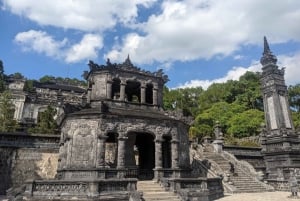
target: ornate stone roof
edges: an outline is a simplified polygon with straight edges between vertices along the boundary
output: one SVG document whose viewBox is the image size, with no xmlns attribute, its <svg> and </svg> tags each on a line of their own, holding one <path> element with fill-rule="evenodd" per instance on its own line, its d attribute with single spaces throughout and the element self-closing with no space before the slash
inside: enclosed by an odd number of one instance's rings
<svg viewBox="0 0 300 201">
<path fill-rule="evenodd" d="M 264 35 L 264 48 L 263 55 L 260 61 L 263 66 L 265 66 L 269 64 L 273 64 L 276 65 L 277 61 L 277 59 L 275 55 L 274 56 L 269 47 L 268 41 L 267 43 L 267 39 Z"/>
<path fill-rule="evenodd" d="M 92 72 L 107 70 L 112 71 L 123 71 L 140 74 L 148 76 L 155 77 L 162 79 L 165 84 L 168 80 L 169 82 L 168 76 L 164 74 L 162 69 L 157 70 L 159 71 L 154 72 L 146 71 L 133 65 L 128 54 L 128 56 L 124 62 L 120 64 L 112 63 L 111 64 L 110 59 L 107 59 L 106 65 L 99 65 L 90 60 L 88 64 L 90 71 L 84 71 L 83 76 L 86 80 L 89 77 Z"/>
<path fill-rule="evenodd" d="M 78 93 L 85 93 L 86 91 L 87 90 L 80 87 L 74 86 L 72 85 L 62 84 L 51 82 L 42 83 L 38 82 L 34 82 L 34 87 L 39 88 L 43 88 L 55 90 L 70 91 L 72 91 Z"/>
</svg>

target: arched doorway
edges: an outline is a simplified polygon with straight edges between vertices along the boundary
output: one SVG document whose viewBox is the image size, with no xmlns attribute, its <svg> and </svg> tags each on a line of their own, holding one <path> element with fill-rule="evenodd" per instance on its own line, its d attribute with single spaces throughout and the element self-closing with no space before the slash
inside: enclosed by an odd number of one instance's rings
<svg viewBox="0 0 300 201">
<path fill-rule="evenodd" d="M 155 166 L 155 153 L 154 136 L 148 133 L 134 133 L 136 134 L 136 138 L 134 146 L 135 146 L 135 155 L 136 163 L 138 167 L 138 178 L 142 180 L 149 180 L 153 179 L 154 175 L 154 171 L 153 170 Z"/>
</svg>

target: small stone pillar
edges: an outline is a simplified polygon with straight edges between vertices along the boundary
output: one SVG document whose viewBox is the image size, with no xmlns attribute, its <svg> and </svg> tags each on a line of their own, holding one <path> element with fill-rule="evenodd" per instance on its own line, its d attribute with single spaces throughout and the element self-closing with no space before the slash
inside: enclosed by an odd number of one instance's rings
<svg viewBox="0 0 300 201">
<path fill-rule="evenodd" d="M 120 87 L 120 99 L 121 101 L 125 101 L 125 90 L 126 84 L 125 80 L 121 80 Z"/>
<path fill-rule="evenodd" d="M 118 137 L 118 153 L 117 164 L 117 168 L 124 168 L 125 164 L 125 145 L 127 138 L 128 137 Z"/>
<path fill-rule="evenodd" d="M 219 153 L 221 153 L 223 150 L 224 141 L 223 134 L 221 130 L 221 128 L 219 122 L 217 121 L 214 129 L 215 139 L 213 142 L 214 152 Z"/>
<path fill-rule="evenodd" d="M 162 168 L 162 144 L 163 140 L 161 139 L 155 139 L 155 168 L 154 170 L 155 174 L 154 176 L 157 181 L 162 177 L 162 172 L 160 171 Z"/>
<path fill-rule="evenodd" d="M 171 142 L 172 158 L 172 168 L 177 169 L 175 168 L 179 168 L 179 162 L 178 149 L 178 145 L 179 141 L 177 139 L 173 139 Z"/>
<path fill-rule="evenodd" d="M 259 139 L 261 144 L 262 150 L 261 148 L 261 152 L 266 152 L 267 150 L 267 148 L 266 143 L 267 139 L 266 135 L 267 137 L 267 132 L 265 124 L 261 124 L 261 131 Z"/>
<path fill-rule="evenodd" d="M 140 94 L 141 92 L 141 102 L 143 105 L 146 101 L 146 85 L 147 84 L 143 83 L 141 85 L 140 91 L 141 89 Z"/>
<path fill-rule="evenodd" d="M 153 105 L 157 105 L 158 103 L 158 89 L 157 85 L 154 85 L 153 90 Z"/>
<path fill-rule="evenodd" d="M 110 80 L 108 80 L 106 84 L 106 90 L 107 94 L 106 92 L 106 97 L 107 99 L 111 99 L 112 97 L 112 81 Z"/>
<path fill-rule="evenodd" d="M 97 163 L 99 167 L 103 167 L 101 168 L 105 167 L 105 147 L 106 149 L 105 145 L 106 139 L 109 137 L 100 135 L 99 137 L 98 135 L 98 155 L 99 153 L 98 158 L 98 163 Z"/>
</svg>

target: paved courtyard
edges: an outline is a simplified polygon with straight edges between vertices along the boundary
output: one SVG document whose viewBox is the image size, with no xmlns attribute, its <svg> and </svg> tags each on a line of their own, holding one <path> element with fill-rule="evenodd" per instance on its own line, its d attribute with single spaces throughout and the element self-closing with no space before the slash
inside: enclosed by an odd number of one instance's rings
<svg viewBox="0 0 300 201">
<path fill-rule="evenodd" d="M 292 199 L 287 197 L 292 193 L 286 192 L 265 192 L 263 193 L 243 193 L 231 195 L 226 195 L 222 198 L 221 198 L 216 201 L 285 201 L 298 200 L 300 201 L 300 197 L 297 199 Z M 0 201 L 6 201 L 8 200 L 1 196 L 0 197 Z"/>
<path fill-rule="evenodd" d="M 280 192 L 276 191 L 278 192 L 272 192 L 254 193 L 245 193 L 230 195 L 226 195 L 222 198 L 221 198 L 216 201 L 281 201 L 298 200 L 300 201 L 300 198 L 296 199 L 287 198 L 292 194 L 289 192 Z"/>
</svg>

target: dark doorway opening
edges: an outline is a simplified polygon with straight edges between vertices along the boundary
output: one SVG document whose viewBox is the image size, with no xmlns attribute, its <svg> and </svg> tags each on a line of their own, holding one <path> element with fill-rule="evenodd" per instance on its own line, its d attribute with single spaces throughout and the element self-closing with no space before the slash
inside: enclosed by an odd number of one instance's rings
<svg viewBox="0 0 300 201">
<path fill-rule="evenodd" d="M 169 136 L 163 136 L 162 151 L 162 164 L 163 168 L 171 168 L 171 159 L 172 161 L 171 156 L 171 137 Z"/>
<path fill-rule="evenodd" d="M 154 172 L 153 170 L 155 166 L 155 153 L 154 136 L 150 134 L 146 133 L 137 133 L 136 136 L 136 140 L 135 147 L 136 145 L 137 158 L 136 158 L 139 171 L 138 178 L 141 180 L 152 180 L 154 177 Z"/>
</svg>

